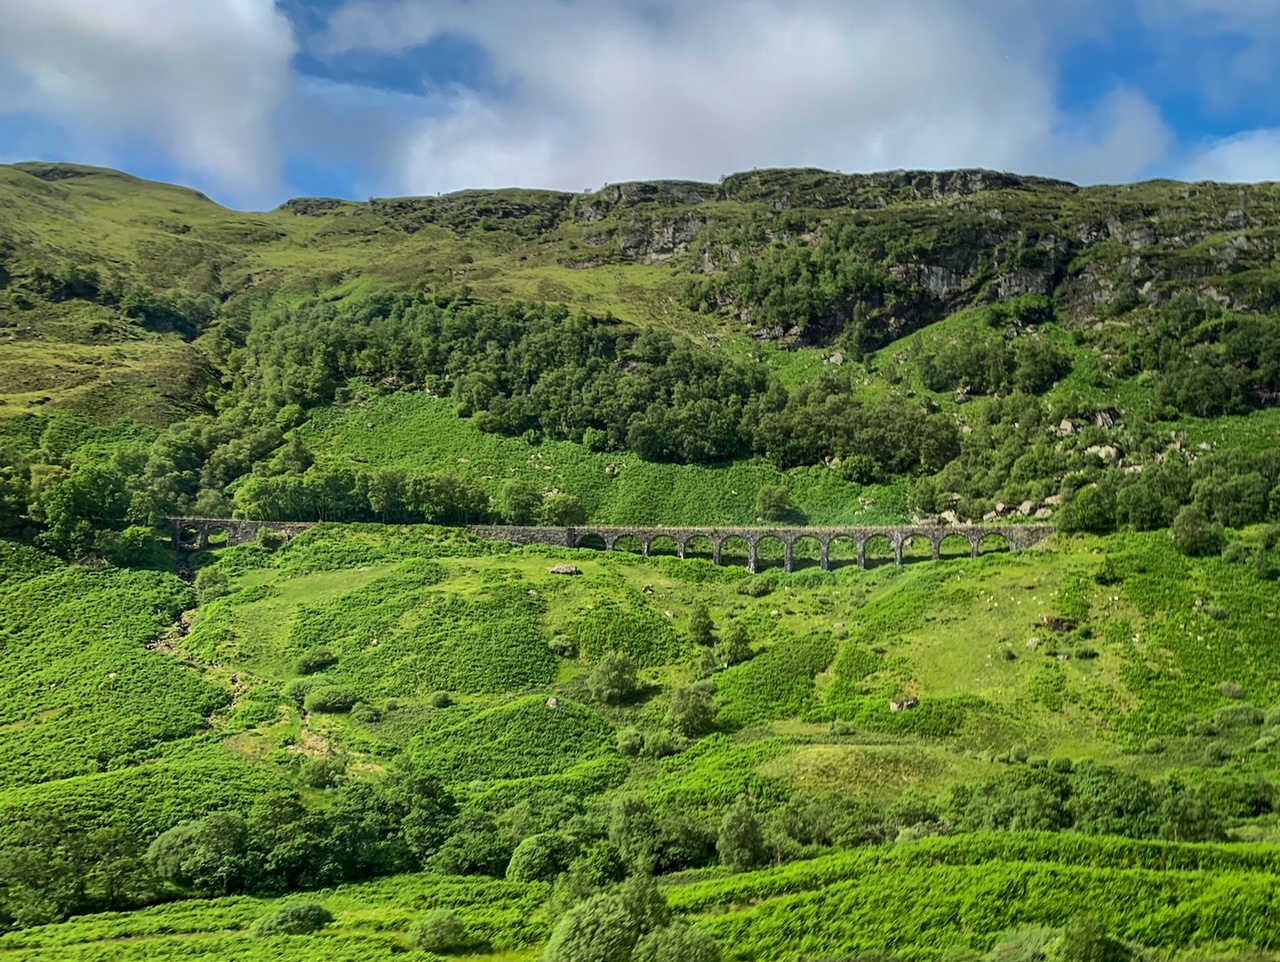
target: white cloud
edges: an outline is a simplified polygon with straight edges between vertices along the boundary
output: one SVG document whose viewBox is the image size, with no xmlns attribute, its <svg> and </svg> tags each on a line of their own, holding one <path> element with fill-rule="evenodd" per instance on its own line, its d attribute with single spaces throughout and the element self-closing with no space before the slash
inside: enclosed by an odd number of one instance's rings
<svg viewBox="0 0 1280 962">
<path fill-rule="evenodd" d="M 1280 129 L 1258 129 L 1220 140 L 1206 146 L 1195 152 L 1185 164 L 1181 175 L 1188 180 L 1211 180 L 1233 183 L 1280 181 Z"/>
<path fill-rule="evenodd" d="M 204 174 L 242 195 L 272 185 L 278 174 L 279 160 L 272 130 L 274 113 L 289 91 L 294 40 L 290 23 L 268 0 L 5 0 L 0 13 L 0 72 L 7 80 L 0 88 L 0 113 L 24 112 L 54 118 L 97 139 L 124 146 L 135 138 L 160 147 L 186 169 Z"/>
<path fill-rule="evenodd" d="M 578 189 L 608 181 L 669 176 L 708 179 L 745 167 L 808 165 L 848 170 L 982 166 L 1056 175 L 1085 181 L 1130 179 L 1162 159 L 1170 138 L 1158 112 L 1139 91 L 1119 91 L 1080 117 L 1058 110 L 1052 30 L 1016 0 L 801 0 L 708 0 L 640 6 L 620 0 L 566 0 L 536 4 L 513 0 L 358 0 L 334 15 L 324 46 L 329 53 L 361 48 L 395 55 L 449 30 L 473 36 L 491 53 L 497 75 L 515 91 L 506 99 L 460 94 L 448 116 L 423 119 L 400 157 L 396 187 L 413 193 L 512 184 Z"/>
</svg>

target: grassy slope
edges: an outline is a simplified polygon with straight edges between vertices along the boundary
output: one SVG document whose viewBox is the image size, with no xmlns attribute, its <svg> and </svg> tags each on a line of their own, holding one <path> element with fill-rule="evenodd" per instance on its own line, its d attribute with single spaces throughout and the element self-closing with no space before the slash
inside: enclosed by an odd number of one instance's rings
<svg viewBox="0 0 1280 962">
<path fill-rule="evenodd" d="M 289 781 L 291 753 L 348 752 L 359 770 L 375 771 L 401 750 L 457 774 L 456 791 L 511 797 L 519 778 L 561 772 L 610 790 L 719 806 L 747 787 L 767 798 L 797 786 L 881 799 L 981 779 L 1005 768 L 1009 752 L 1101 759 L 1147 775 L 1198 762 L 1211 739 L 1183 735 L 1183 718 L 1237 704 L 1218 693 L 1219 681 L 1235 681 L 1260 708 L 1278 702 L 1274 593 L 1221 561 L 1191 561 L 1172 555 L 1162 534 L 1067 540 L 1045 550 L 874 568 L 767 574 L 775 590 L 757 599 L 736 592 L 746 573 L 696 561 L 500 547 L 418 529 L 329 528 L 307 534 L 273 556 L 250 546 L 218 552 L 238 591 L 203 608 L 189 636 L 137 657 L 157 671 L 144 700 L 151 704 L 196 665 L 213 691 L 235 671 L 242 687 L 237 702 L 128 773 L 131 780 L 165 768 L 201 779 L 251 775 L 241 788 Z M 788 958 L 797 950 L 849 951 L 881 946 L 890 936 L 907 957 L 926 957 L 955 940 L 981 947 L 1011 920 L 1060 923 L 1075 906 L 1097 903 L 1150 944 L 1178 944 L 1213 933 L 1268 943 L 1239 916 L 1197 921 L 1197 898 L 1211 914 L 1229 886 L 1269 899 L 1273 881 L 1216 869 L 1145 863 L 1118 842 L 1056 840 L 1027 853 L 1007 836 L 980 858 L 966 842 L 934 841 L 883 852 L 855 852 L 723 882 L 699 872 L 671 893 L 676 906 L 702 917 L 727 947 L 749 941 L 759 959 Z M 531 957 L 542 936 L 538 891 L 477 880 L 453 881 L 422 876 L 347 887 L 320 897 L 340 915 L 332 931 L 303 941 L 249 942 L 245 929 L 264 909 L 261 899 L 230 899 L 79 920 L 0 938 L 0 958 L 252 958 L 286 950 L 330 958 L 381 959 L 402 946 L 407 922 L 428 905 L 460 905 L 502 959 Z M 661 720 L 669 686 L 690 678 L 696 650 L 685 634 L 688 612 L 700 599 L 719 625 L 741 618 L 761 648 L 754 661 L 718 675 L 723 730 L 673 759 L 625 762 L 612 753 L 611 730 Z M 559 633 L 590 649 L 600 630 L 631 643 L 656 693 L 631 709 L 578 709 L 580 662 L 563 659 L 530 675 L 527 664 Z M 401 706 L 368 725 L 344 716 L 302 716 L 279 697 L 296 657 L 322 638 L 341 658 L 328 673 L 378 705 L 393 697 Z M 27 554 L 7 565 L 27 572 L 5 587 L 5 604 L 20 605 L 26 591 L 66 592 L 68 604 L 98 605 L 92 591 Z M 1070 615 L 1091 628 L 1099 658 L 1061 662 L 1043 652 L 1054 639 L 1042 615 Z M 1273 749 L 1251 750 L 1254 730 L 1213 737 L 1229 749 L 1217 771 L 1276 775 L 1280 762 Z M 75 797 L 111 772 L 4 791 L 1 806 Z M 962 695 L 982 699 L 953 732 L 938 734 L 914 725 L 928 708 Z M 44 694 L 16 715 L 3 734 L 17 744 L 54 705 Z M 168 819 L 201 810 L 208 801 L 165 788 Z M 560 694 L 573 710 L 534 736 L 548 693 Z M 889 714 L 886 700 L 903 689 L 920 694 L 925 708 L 905 715 Z M 510 675 L 499 652 L 509 644 L 530 645 L 524 674 Z M 104 668 L 115 668 L 109 638 L 80 644 Z M 432 710 L 426 700 L 440 686 L 460 690 L 456 707 Z M 549 563 L 567 556 L 585 572 L 573 580 L 547 574 Z M 1109 557 L 1124 581 L 1100 586 L 1092 577 Z M 1141 928 L 1125 905 L 1137 897 L 1156 914 Z M 800 929 L 781 921 L 798 913 L 813 921 Z M 908 920 L 888 905 L 916 904 Z M 853 729 L 831 727 L 831 718 L 854 719 Z M 528 767 L 531 741 L 545 754 Z M 476 639 L 501 641 L 488 656 Z M 220 801 L 235 805 L 238 792 L 229 786 Z M 1190 905 L 1171 919 L 1172 900 Z M 513 724 L 523 738 L 503 743 Z M 1253 846 L 1251 858 L 1277 858 Z"/>
</svg>

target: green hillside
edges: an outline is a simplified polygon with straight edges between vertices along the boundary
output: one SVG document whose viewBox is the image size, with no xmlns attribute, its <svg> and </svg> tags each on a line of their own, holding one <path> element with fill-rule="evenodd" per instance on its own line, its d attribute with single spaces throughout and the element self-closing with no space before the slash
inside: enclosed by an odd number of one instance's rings
<svg viewBox="0 0 1280 962">
<path fill-rule="evenodd" d="M 1022 961 L 1271 958 L 1280 948 L 1275 922 L 1280 760 L 1280 284 L 1278 188 L 1163 182 L 1092 188 L 986 171 L 847 175 L 761 170 L 710 183 L 623 184 L 585 195 L 513 190 L 361 202 L 302 198 L 265 214 L 228 211 L 193 191 L 72 164 L 0 166 L 0 836 L 0 960 L 461 957 L 576 962 Z M 802 550 L 791 574 L 769 553 L 758 575 L 731 551 L 717 567 L 697 544 L 689 557 L 504 545 L 471 538 L 466 523 L 768 526 L 986 522 L 1056 524 L 1059 533 L 1032 550 L 970 552 L 962 537 L 896 565 L 884 545 L 859 569 L 846 544 L 829 572 Z M 320 522 L 302 536 L 195 552 L 170 545 L 161 519 L 181 515 Z"/>
</svg>

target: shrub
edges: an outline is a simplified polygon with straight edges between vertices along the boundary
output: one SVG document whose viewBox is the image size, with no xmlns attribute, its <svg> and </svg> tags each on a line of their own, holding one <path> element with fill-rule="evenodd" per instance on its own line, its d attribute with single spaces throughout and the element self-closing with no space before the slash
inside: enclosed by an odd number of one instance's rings
<svg viewBox="0 0 1280 962">
<path fill-rule="evenodd" d="M 432 707 L 439 709 L 444 709 L 453 705 L 453 701 L 449 693 L 442 691 L 438 691 L 433 693 L 429 700 Z"/>
<path fill-rule="evenodd" d="M 579 500 L 575 497 L 568 494 L 558 493 L 547 496 L 543 503 L 542 520 L 544 524 L 554 526 L 570 526 L 582 524 L 587 520 L 587 512 Z"/>
<path fill-rule="evenodd" d="M 305 697 L 303 706 L 306 711 L 330 714 L 336 714 L 348 712 L 360 699 L 358 693 L 350 689 L 334 685 L 327 685 L 312 690 Z"/>
<path fill-rule="evenodd" d="M 303 654 L 298 660 L 295 666 L 296 672 L 301 675 L 311 675 L 330 667 L 338 662 L 338 657 L 329 648 L 318 648 Z"/>
<path fill-rule="evenodd" d="M 639 684 L 635 665 L 624 655 L 612 651 L 605 654 L 587 679 L 588 689 L 593 699 L 602 704 L 619 703 L 637 691 Z"/>
<path fill-rule="evenodd" d="M 719 664 L 727 667 L 731 667 L 749 661 L 753 654 L 749 633 L 744 624 L 739 621 L 733 621 L 726 627 L 722 641 L 716 648 L 716 659 Z"/>
<path fill-rule="evenodd" d="M 284 689 L 283 695 L 299 707 L 303 707 L 306 699 L 310 693 L 320 688 L 331 686 L 333 682 L 324 675 L 315 675 L 290 682 Z"/>
<path fill-rule="evenodd" d="M 721 821 L 716 844 L 717 851 L 723 864 L 735 871 L 745 871 L 764 864 L 767 854 L 762 829 L 746 796 L 740 796 Z"/>
<path fill-rule="evenodd" d="M 274 530 L 264 528 L 259 530 L 257 540 L 257 544 L 266 550 L 273 551 L 285 544 L 288 539 L 286 535 Z"/>
<path fill-rule="evenodd" d="M 572 640 L 559 634 L 548 643 L 549 650 L 557 657 L 570 659 L 577 657 L 577 647 Z"/>
<path fill-rule="evenodd" d="M 551 881 L 566 870 L 578 853 L 578 845 L 569 835 L 559 832 L 547 832 L 526 838 L 517 846 L 511 857 L 506 870 L 506 879 L 510 881 L 523 882 Z"/>
<path fill-rule="evenodd" d="M 365 702 L 360 702 L 352 708 L 351 716 L 354 720 L 363 724 L 372 724 L 381 720 L 382 712 L 376 707 Z M 388 709 L 392 710 L 392 706 L 389 702 Z"/>
<path fill-rule="evenodd" d="M 1221 728 L 1239 728 L 1262 727 L 1265 722 L 1266 716 L 1263 711 L 1250 705 L 1235 705 L 1221 708 L 1216 714 L 1216 721 Z"/>
<path fill-rule="evenodd" d="M 300 902 L 281 905 L 273 911 L 261 917 L 253 927 L 254 934 L 263 937 L 283 935 L 303 935 L 313 933 L 322 929 L 334 920 L 333 914 L 321 904 L 312 902 Z"/>
<path fill-rule="evenodd" d="M 684 921 L 677 921 L 671 925 L 658 929 L 641 939 L 637 944 L 632 956 L 632 962 L 720 962 L 721 955 L 718 945 L 707 932 Z"/>
<path fill-rule="evenodd" d="M 326 789 L 333 788 L 341 783 L 347 767 L 344 759 L 336 758 L 313 758 L 304 762 L 301 769 L 300 775 L 304 783 L 313 789 Z"/>
<path fill-rule="evenodd" d="M 691 637 L 697 644 L 705 646 L 711 645 L 713 641 L 714 624 L 705 605 L 700 602 L 694 605 L 690 615 L 690 624 L 689 628 Z"/>
<path fill-rule="evenodd" d="M 630 757 L 638 755 L 643 750 L 645 741 L 643 733 L 637 728 L 631 727 L 621 730 L 618 735 L 617 742 L 618 751 L 621 755 Z"/>
<path fill-rule="evenodd" d="M 195 587 L 199 601 L 202 605 L 232 593 L 230 582 L 225 573 L 217 567 L 207 567 L 202 569 L 196 574 Z"/>
<path fill-rule="evenodd" d="M 1225 545 L 1225 535 L 1221 525 L 1211 522 L 1197 506 L 1190 505 L 1181 509 L 1169 531 L 1178 551 L 1185 555 L 1194 557 L 1220 555 Z"/>
<path fill-rule="evenodd" d="M 1244 689 L 1236 682 L 1225 681 L 1219 684 L 1219 692 L 1225 697 L 1233 699 L 1238 699 L 1244 697 Z"/>
<path fill-rule="evenodd" d="M 682 736 L 667 729 L 657 729 L 646 734 L 644 742 L 644 755 L 653 759 L 657 759 L 674 755 L 683 750 L 686 744 Z"/>
<path fill-rule="evenodd" d="M 757 517 L 767 521 L 781 521 L 791 513 L 792 509 L 789 492 L 785 486 L 779 485 L 765 485 L 758 490 L 755 506 Z"/>
<path fill-rule="evenodd" d="M 409 930 L 409 939 L 414 946 L 422 951 L 439 954 L 450 953 L 464 946 L 467 938 L 466 928 L 458 915 L 453 911 L 446 909 L 438 909 L 427 913 L 412 924 Z"/>
<path fill-rule="evenodd" d="M 738 593 L 755 598 L 765 597 L 774 590 L 775 586 L 773 579 L 757 576 L 752 576 L 739 583 L 736 589 Z"/>
<path fill-rule="evenodd" d="M 712 702 L 715 692 L 714 684 L 710 682 L 701 682 L 692 686 L 679 688 L 672 692 L 670 706 L 667 719 L 669 725 L 691 739 L 705 733 L 713 727 L 715 713 Z"/>
</svg>

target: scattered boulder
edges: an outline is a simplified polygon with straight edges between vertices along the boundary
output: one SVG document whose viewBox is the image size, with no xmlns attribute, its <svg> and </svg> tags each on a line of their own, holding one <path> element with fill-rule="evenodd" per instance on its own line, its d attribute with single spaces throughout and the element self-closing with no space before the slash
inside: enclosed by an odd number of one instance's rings
<svg viewBox="0 0 1280 962">
<path fill-rule="evenodd" d="M 574 565 L 567 563 L 562 563 L 551 566 L 548 570 L 550 574 L 575 576 L 581 574 L 581 570 Z"/>
<path fill-rule="evenodd" d="M 1069 419 L 1063 419 L 1058 427 L 1058 433 L 1060 436 L 1067 437 L 1075 436 L 1078 432 L 1078 428 Z"/>
<path fill-rule="evenodd" d="M 1035 519 L 1044 520 L 1051 518 L 1053 514 L 1052 508 L 1045 507 L 1037 510 L 1034 515 Z"/>
<path fill-rule="evenodd" d="M 645 585 L 642 589 L 643 594 L 650 595 L 654 594 L 654 589 L 652 585 Z"/>
<path fill-rule="evenodd" d="M 890 708 L 891 712 L 897 712 L 914 709 L 919 706 L 919 698 L 913 695 L 909 695 L 890 700 Z"/>
<path fill-rule="evenodd" d="M 552 696 L 547 699 L 546 703 L 546 707 L 553 710 L 561 708 L 561 701 L 556 697 Z"/>
<path fill-rule="evenodd" d="M 1025 500 L 1018 506 L 1018 512 L 1021 516 L 1026 517 L 1031 516 L 1036 509 L 1035 503 L 1030 500 Z"/>
</svg>

